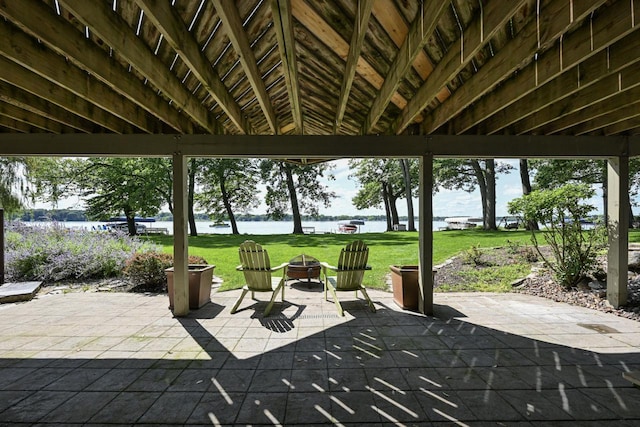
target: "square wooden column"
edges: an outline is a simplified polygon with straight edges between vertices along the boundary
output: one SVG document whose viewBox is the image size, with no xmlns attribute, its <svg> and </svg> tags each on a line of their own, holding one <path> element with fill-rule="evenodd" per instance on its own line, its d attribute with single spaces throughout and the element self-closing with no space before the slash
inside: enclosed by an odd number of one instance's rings
<svg viewBox="0 0 640 427">
<path fill-rule="evenodd" d="M 629 157 L 622 157 L 608 158 L 607 178 L 608 182 L 607 204 L 608 212 L 607 224 L 608 228 L 608 241 L 609 245 L 607 267 L 607 301 L 616 308 L 627 303 L 628 273 L 628 235 L 629 213 Z"/>
<path fill-rule="evenodd" d="M 433 211 L 432 207 L 433 197 L 433 155 L 429 154 L 420 157 L 420 180 L 419 203 L 419 311 L 424 314 L 429 315 L 433 315 L 433 298 L 434 284 L 432 271 L 433 267 Z"/>
<path fill-rule="evenodd" d="M 173 312 L 174 316 L 186 316 L 189 312 L 188 260 L 187 208 L 187 157 L 178 152 L 173 154 L 173 203 L 174 207 L 173 216 L 174 260 L 174 296 L 173 301 L 174 305 Z"/>
</svg>

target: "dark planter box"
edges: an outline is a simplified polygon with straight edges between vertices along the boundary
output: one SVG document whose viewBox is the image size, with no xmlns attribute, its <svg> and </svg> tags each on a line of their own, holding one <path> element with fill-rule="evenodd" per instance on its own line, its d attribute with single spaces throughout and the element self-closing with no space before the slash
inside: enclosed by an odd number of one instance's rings
<svg viewBox="0 0 640 427">
<path fill-rule="evenodd" d="M 197 309 L 210 302 L 211 289 L 213 276 L 214 265 L 188 265 L 189 273 L 189 309 Z M 165 270 L 167 276 L 168 292 L 170 303 L 169 308 L 173 310 L 174 292 L 174 281 L 173 279 L 174 267 Z"/>
<path fill-rule="evenodd" d="M 418 310 L 418 297 L 419 293 L 418 284 L 418 266 L 400 266 L 390 265 L 394 302 L 403 309 L 408 310 Z"/>
</svg>

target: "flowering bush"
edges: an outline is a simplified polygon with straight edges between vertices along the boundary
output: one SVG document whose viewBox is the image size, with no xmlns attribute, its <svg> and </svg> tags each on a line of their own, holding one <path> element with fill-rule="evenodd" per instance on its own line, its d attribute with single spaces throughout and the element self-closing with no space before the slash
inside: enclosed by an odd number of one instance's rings
<svg viewBox="0 0 640 427">
<path fill-rule="evenodd" d="M 104 233 L 68 228 L 55 223 L 51 226 L 32 226 L 17 222 L 7 224 L 5 247 L 5 263 L 7 279 L 12 281 L 29 280 L 38 280 L 53 282 L 68 279 L 82 279 L 121 276 L 126 260 L 135 253 L 152 250 L 154 247 L 124 233 L 114 232 Z"/>
</svg>

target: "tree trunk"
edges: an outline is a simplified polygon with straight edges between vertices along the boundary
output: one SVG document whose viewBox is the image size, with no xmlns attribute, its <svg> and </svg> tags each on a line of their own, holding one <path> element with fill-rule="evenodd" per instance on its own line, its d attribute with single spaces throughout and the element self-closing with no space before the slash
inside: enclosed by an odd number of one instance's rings
<svg viewBox="0 0 640 427">
<path fill-rule="evenodd" d="M 389 207 L 391 219 L 391 224 L 399 224 L 399 218 L 397 208 L 397 199 L 400 197 L 394 193 L 392 184 L 387 182 L 387 195 L 389 202 Z M 402 190 L 401 194 L 405 192 Z"/>
<path fill-rule="evenodd" d="M 412 192 L 411 179 L 409 167 L 409 159 L 401 159 L 400 161 L 402 166 L 406 192 L 407 206 L 408 221 L 407 226 L 407 231 L 416 231 L 412 198 Z"/>
<path fill-rule="evenodd" d="M 530 178 L 527 159 L 519 159 L 520 167 L 520 173 L 521 181 L 522 185 L 523 195 L 527 195 L 531 193 L 532 189 L 531 187 Z M 525 225 L 526 229 L 530 231 L 535 230 L 539 230 L 539 226 L 537 222 L 529 219 Z"/>
<path fill-rule="evenodd" d="M 223 176 L 219 176 L 221 193 L 225 210 L 229 219 L 232 230 L 232 234 L 237 235 L 239 234 L 236 221 L 229 198 L 228 192 L 227 192 L 225 184 L 225 180 Z"/>
<path fill-rule="evenodd" d="M 188 212 L 188 219 L 190 234 L 190 236 L 194 236 L 194 237 L 198 235 L 196 226 L 195 222 L 194 207 L 195 179 L 196 171 L 197 167 L 195 158 L 190 159 L 190 166 L 188 172 L 188 206 L 187 204 Z"/>
<path fill-rule="evenodd" d="M 486 195 L 487 211 L 487 217 L 485 229 L 488 230 L 497 230 L 496 219 L 496 186 L 495 163 L 495 159 L 487 159 L 485 173 L 487 197 Z"/>
<path fill-rule="evenodd" d="M 290 166 L 286 163 L 284 166 L 286 177 L 287 187 L 289 191 L 291 203 L 293 220 L 294 225 L 293 234 L 303 234 L 301 219 L 297 195 L 294 182 L 293 177 Z"/>
<path fill-rule="evenodd" d="M 387 227 L 386 231 L 393 231 L 392 224 L 390 205 L 386 183 L 382 183 L 381 188 L 382 186 L 382 196 L 385 208 L 386 219 Z"/>
<path fill-rule="evenodd" d="M 135 222 L 135 212 L 134 212 L 127 208 L 125 208 L 124 211 L 126 219 L 128 232 L 130 236 L 134 236 L 137 235 L 137 230 Z"/>
<path fill-rule="evenodd" d="M 477 180 L 480 192 L 481 197 L 481 201 L 483 222 L 483 228 L 487 230 L 487 205 L 486 198 L 487 194 L 486 189 L 486 183 L 483 171 L 478 161 L 474 159 L 475 160 L 470 160 L 473 169 Z"/>
</svg>

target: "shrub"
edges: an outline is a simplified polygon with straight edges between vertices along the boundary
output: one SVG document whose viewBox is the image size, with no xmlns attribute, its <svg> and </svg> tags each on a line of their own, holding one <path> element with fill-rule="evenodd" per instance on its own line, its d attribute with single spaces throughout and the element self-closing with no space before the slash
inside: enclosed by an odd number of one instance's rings
<svg viewBox="0 0 640 427">
<path fill-rule="evenodd" d="M 65 227 L 55 223 L 51 226 L 29 226 L 22 223 L 9 223 L 7 227 L 5 261 L 7 279 L 12 281 L 31 280 L 41 280 L 47 282 L 52 282 L 69 279 L 83 279 L 112 277 L 120 275 L 126 261 L 133 253 L 148 250 L 151 246 L 123 233 L 102 233 Z"/>
<path fill-rule="evenodd" d="M 475 266 L 490 266 L 491 262 L 487 261 L 482 258 L 483 253 L 479 245 L 472 245 L 469 249 L 465 250 L 462 254 L 463 260 L 465 263 L 474 265 Z"/>
<path fill-rule="evenodd" d="M 595 208 L 583 202 L 594 196 L 594 190 L 585 184 L 570 184 L 556 189 L 535 191 L 518 199 L 509 202 L 509 213 L 521 215 L 525 221 L 534 221 L 546 225 L 547 229 L 541 233 L 552 254 L 552 259 L 547 258 L 541 251 L 536 232 L 532 231 L 532 242 L 539 256 L 552 271 L 560 284 L 567 288 L 574 286 L 592 270 L 596 263 L 596 252 L 606 244 L 606 230 L 604 226 L 598 225 L 590 229 L 583 229 L 581 221 L 589 215 Z"/>
<path fill-rule="evenodd" d="M 173 265 L 173 256 L 169 254 L 157 252 L 145 252 L 134 254 L 131 258 L 127 260 L 124 270 L 126 276 L 135 286 L 143 286 L 148 290 L 161 292 L 166 290 L 167 278 L 165 270 Z M 203 257 L 191 255 L 188 259 L 188 264 L 209 264 Z"/>
</svg>

